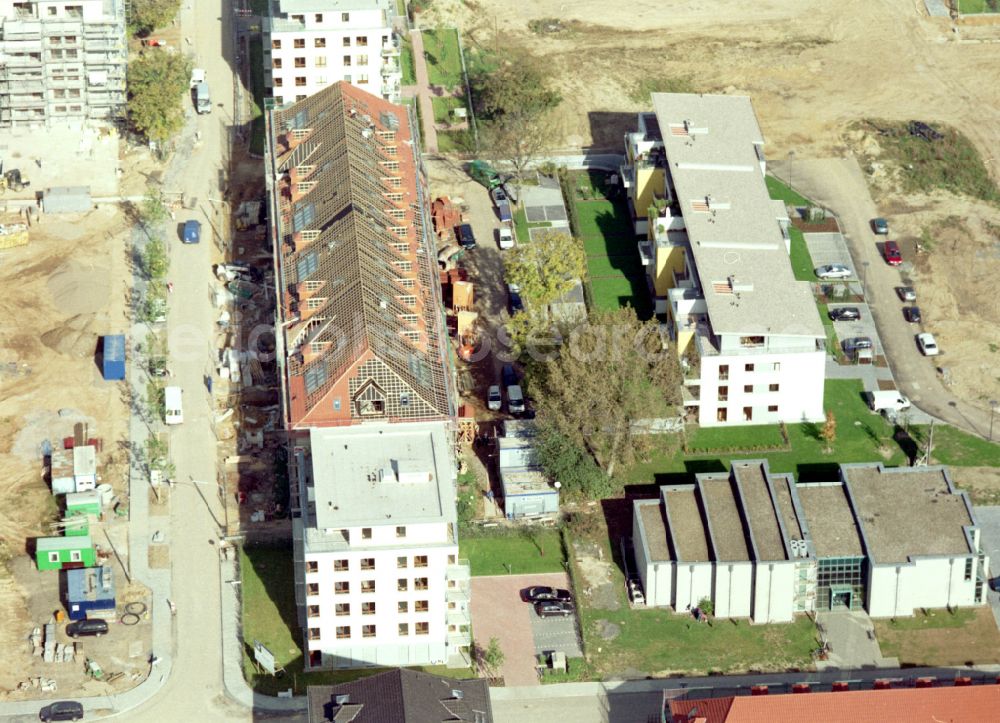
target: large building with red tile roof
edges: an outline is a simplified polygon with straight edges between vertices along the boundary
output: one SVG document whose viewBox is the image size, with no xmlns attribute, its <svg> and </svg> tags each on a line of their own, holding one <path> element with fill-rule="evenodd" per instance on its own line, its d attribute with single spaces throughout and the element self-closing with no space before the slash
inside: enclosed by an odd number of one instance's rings
<svg viewBox="0 0 1000 723">
<path fill-rule="evenodd" d="M 771 695 L 732 696 L 710 699 L 686 700 L 665 700 L 662 719 L 664 723 L 822 723 L 983 723 L 1000 720 L 1000 685 L 961 686 Z"/>
<path fill-rule="evenodd" d="M 453 417 L 454 401 L 447 357 L 447 339 L 438 302 L 440 295 L 435 252 L 425 228 L 425 185 L 406 110 L 342 81 L 299 102 L 270 112 L 267 161 L 278 303 L 277 332 L 278 364 L 282 372 L 284 417 L 287 429 L 348 425 L 365 421 L 426 421 Z"/>
</svg>

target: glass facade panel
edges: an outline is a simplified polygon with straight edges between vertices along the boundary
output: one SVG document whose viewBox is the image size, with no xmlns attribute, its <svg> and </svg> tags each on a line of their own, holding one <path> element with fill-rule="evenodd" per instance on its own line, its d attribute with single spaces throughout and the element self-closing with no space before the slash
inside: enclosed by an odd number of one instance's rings
<svg viewBox="0 0 1000 723">
<path fill-rule="evenodd" d="M 816 610 L 844 609 L 859 610 L 863 608 L 866 595 L 864 561 L 864 557 L 822 558 L 818 562 Z"/>
</svg>

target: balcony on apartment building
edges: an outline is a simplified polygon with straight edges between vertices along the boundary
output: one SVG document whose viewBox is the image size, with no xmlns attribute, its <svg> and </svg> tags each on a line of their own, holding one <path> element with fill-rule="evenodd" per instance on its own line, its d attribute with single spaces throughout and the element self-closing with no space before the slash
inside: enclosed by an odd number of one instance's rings
<svg viewBox="0 0 1000 723">
<path fill-rule="evenodd" d="M 721 350 L 721 339 L 712 333 L 711 327 L 707 322 L 697 323 L 695 329 L 696 333 L 695 338 L 699 354 L 703 357 L 723 355 L 727 356 L 765 354 L 778 354 L 816 352 L 822 352 L 826 350 L 825 340 L 821 338 L 805 339 L 798 343 L 783 343 L 779 337 L 772 340 L 762 335 L 753 335 L 741 336 L 739 344 Z"/>
<path fill-rule="evenodd" d="M 381 73 L 383 77 L 388 77 L 394 75 L 401 74 L 401 69 L 397 59 L 390 57 L 386 57 L 383 61 L 381 67 Z"/>
</svg>

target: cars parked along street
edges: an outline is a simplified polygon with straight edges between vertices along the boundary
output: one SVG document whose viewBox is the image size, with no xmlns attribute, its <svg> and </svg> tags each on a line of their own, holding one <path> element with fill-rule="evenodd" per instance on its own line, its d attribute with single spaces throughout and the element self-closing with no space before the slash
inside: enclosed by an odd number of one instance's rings
<svg viewBox="0 0 1000 723">
<path fill-rule="evenodd" d="M 469 250 L 476 248 L 476 241 L 472 227 L 470 224 L 464 223 L 456 227 L 456 236 L 459 243 L 464 249 Z"/>
<path fill-rule="evenodd" d="M 899 247 L 897 243 L 893 241 L 886 241 L 884 245 L 884 253 L 886 261 L 889 265 L 896 266 L 900 265 L 903 261 Z"/>
<path fill-rule="evenodd" d="M 928 333 L 916 334 L 916 340 L 921 352 L 926 356 L 934 356 L 939 355 L 940 351 L 932 334 Z"/>
<path fill-rule="evenodd" d="M 922 323 L 922 316 L 919 307 L 913 306 L 903 307 L 903 315 L 906 321 L 912 323 Z"/>
<path fill-rule="evenodd" d="M 182 241 L 185 244 L 198 244 L 200 241 L 201 229 L 201 225 L 199 221 L 191 219 L 185 222 L 183 226 Z"/>
<path fill-rule="evenodd" d="M 889 232 L 888 221 L 884 218 L 879 217 L 872 219 L 871 224 L 873 232 L 878 235 L 887 235 Z"/>
<path fill-rule="evenodd" d="M 502 397 L 500 385 L 491 385 L 488 390 L 487 397 L 487 406 L 490 411 L 500 411 L 502 407 Z"/>
<path fill-rule="evenodd" d="M 43 708 L 39 713 L 39 719 L 44 722 L 53 721 L 77 721 L 82 719 L 84 715 L 83 707 L 81 703 L 74 701 L 57 701 Z"/>
<path fill-rule="evenodd" d="M 897 287 L 896 290 L 897 294 L 902 301 L 907 302 L 915 301 L 917 297 L 915 289 L 909 286 L 905 286 L 901 287 Z"/>
</svg>

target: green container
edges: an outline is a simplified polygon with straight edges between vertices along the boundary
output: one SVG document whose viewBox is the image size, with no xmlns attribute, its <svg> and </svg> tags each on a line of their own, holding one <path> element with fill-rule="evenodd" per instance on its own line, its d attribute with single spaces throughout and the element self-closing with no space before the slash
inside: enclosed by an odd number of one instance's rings
<svg viewBox="0 0 1000 723">
<path fill-rule="evenodd" d="M 96 552 L 91 538 L 88 534 L 81 536 L 53 537 L 36 538 L 36 562 L 39 570 L 60 570 L 65 568 L 84 567 L 90 567 L 96 565 Z"/>
<path fill-rule="evenodd" d="M 491 190 L 501 184 L 502 180 L 498 172 L 485 162 L 476 160 L 470 163 L 468 173 L 477 182 Z"/>
</svg>

